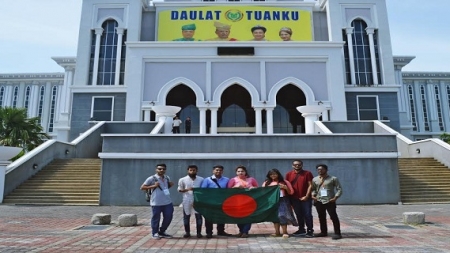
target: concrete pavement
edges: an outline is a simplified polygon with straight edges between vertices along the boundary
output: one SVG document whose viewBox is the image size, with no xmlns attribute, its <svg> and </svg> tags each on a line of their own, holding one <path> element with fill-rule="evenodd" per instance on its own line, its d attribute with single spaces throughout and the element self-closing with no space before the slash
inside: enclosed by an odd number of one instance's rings
<svg viewBox="0 0 450 253">
<path fill-rule="evenodd" d="M 152 239 L 149 231 L 150 211 L 149 207 L 87 206 L 26 206 L 0 205 L 0 252 L 156 252 L 160 253 L 167 252 L 272 252 L 276 253 L 293 252 L 450 252 L 450 204 L 429 204 L 425 205 L 377 205 L 371 206 L 339 205 L 338 209 L 343 239 L 335 241 L 330 238 L 272 238 L 268 236 L 274 231 L 271 223 L 253 224 L 249 238 L 223 237 L 215 237 L 211 239 L 193 237 L 188 239 L 182 238 L 184 232 L 181 208 L 176 207 L 173 221 L 167 232 L 175 238 L 156 240 Z M 408 226 L 402 223 L 402 212 L 425 212 L 426 223 L 418 226 Z M 118 216 L 125 213 L 138 214 L 138 225 L 133 227 L 117 227 Z M 96 213 L 108 213 L 112 215 L 113 224 L 106 226 L 95 226 L 90 224 L 91 216 Z M 236 225 L 226 225 L 226 232 L 234 234 L 238 233 Z M 317 213 L 313 209 L 315 230 L 319 233 Z M 191 217 L 191 231 L 195 231 L 194 217 Z M 329 234 L 332 235 L 332 224 L 329 220 Z M 294 232 L 297 228 L 290 226 L 288 232 Z"/>
</svg>

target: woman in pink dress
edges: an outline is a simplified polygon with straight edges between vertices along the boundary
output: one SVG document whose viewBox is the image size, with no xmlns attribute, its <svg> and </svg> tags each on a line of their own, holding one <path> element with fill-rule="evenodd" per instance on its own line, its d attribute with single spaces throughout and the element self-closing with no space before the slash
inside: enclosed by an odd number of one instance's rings
<svg viewBox="0 0 450 253">
<path fill-rule="evenodd" d="M 262 186 L 264 187 L 269 186 L 274 186 L 278 185 L 280 188 L 280 195 L 278 213 L 279 222 L 275 223 L 274 222 L 275 234 L 270 235 L 274 237 L 279 237 L 288 238 L 287 225 L 299 226 L 295 218 L 290 204 L 289 197 L 294 191 L 291 185 L 288 181 L 285 181 L 279 170 L 275 169 L 271 169 L 267 174 L 266 179 Z M 282 235 L 280 232 L 280 225 L 282 229 Z"/>
<path fill-rule="evenodd" d="M 259 186 L 256 180 L 252 177 L 250 177 L 245 166 L 241 165 L 240 165 L 235 168 L 236 173 L 236 177 L 230 179 L 228 183 L 227 188 L 244 188 L 251 189 Z M 248 236 L 249 231 L 251 227 L 251 224 L 237 224 L 237 225 L 239 229 L 239 234 L 236 236 L 242 238 L 247 238 Z"/>
</svg>

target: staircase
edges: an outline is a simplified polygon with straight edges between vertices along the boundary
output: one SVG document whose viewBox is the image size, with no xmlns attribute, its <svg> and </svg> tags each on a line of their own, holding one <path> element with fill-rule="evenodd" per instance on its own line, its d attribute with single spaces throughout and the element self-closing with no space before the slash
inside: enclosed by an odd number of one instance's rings
<svg viewBox="0 0 450 253">
<path fill-rule="evenodd" d="M 5 197 L 3 203 L 8 204 L 26 204 L 49 205 L 99 205 L 99 200 L 101 159 L 62 159 L 55 160 L 45 167 L 31 178 L 26 181 L 11 193 Z"/>
<path fill-rule="evenodd" d="M 450 169 L 433 158 L 405 158 L 401 159 L 398 159 L 398 163 L 400 183 L 401 201 L 405 204 L 430 203 L 450 203 Z"/>
</svg>

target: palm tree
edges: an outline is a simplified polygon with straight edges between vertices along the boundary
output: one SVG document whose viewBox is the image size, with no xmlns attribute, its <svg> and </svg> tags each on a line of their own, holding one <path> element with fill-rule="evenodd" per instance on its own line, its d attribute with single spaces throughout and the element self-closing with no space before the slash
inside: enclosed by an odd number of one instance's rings
<svg viewBox="0 0 450 253">
<path fill-rule="evenodd" d="M 21 147 L 25 151 L 30 151 L 50 138 L 47 134 L 43 132 L 43 128 L 40 125 L 38 117 L 31 118 L 27 118 L 27 110 L 24 108 L 0 107 L 0 145 L 17 147 Z"/>
</svg>

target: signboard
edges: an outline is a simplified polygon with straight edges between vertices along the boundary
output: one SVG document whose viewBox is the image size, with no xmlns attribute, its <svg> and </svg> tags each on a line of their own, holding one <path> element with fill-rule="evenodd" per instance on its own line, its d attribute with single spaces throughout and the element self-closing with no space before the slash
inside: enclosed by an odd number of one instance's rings
<svg viewBox="0 0 450 253">
<path fill-rule="evenodd" d="M 312 41 L 312 33 L 311 12 L 304 9 L 261 6 L 211 6 L 184 8 L 160 11 L 158 18 L 158 41 Z"/>
</svg>

